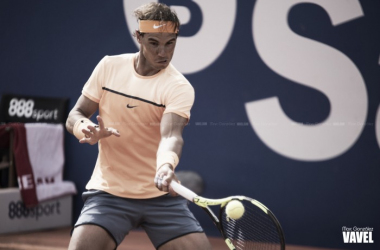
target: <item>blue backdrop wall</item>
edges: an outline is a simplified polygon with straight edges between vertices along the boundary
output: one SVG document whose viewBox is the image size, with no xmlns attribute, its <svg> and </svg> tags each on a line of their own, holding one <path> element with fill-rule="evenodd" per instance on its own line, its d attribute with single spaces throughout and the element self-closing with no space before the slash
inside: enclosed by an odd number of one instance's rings
<svg viewBox="0 0 380 250">
<path fill-rule="evenodd" d="M 186 1 L 162 1 L 176 9 L 183 23 L 173 63 L 193 84 L 196 94 L 191 120 L 184 133 L 185 147 L 179 169 L 197 171 L 207 183 L 203 196 L 214 198 L 240 194 L 252 197 L 266 204 L 280 220 L 288 243 L 354 249 L 379 249 L 380 233 L 380 180 L 380 31 L 380 2 L 373 0 L 322 0 Z M 134 52 L 139 50 L 131 34 L 137 26 L 132 14 L 133 9 L 145 2 L 140 0 L 40 1 L 2 0 L 0 4 L 0 94 L 10 93 L 36 96 L 69 98 L 69 109 L 72 108 L 92 70 L 103 56 Z M 75 138 L 66 133 L 65 138 L 66 161 L 64 179 L 74 181 L 79 192 L 82 192 L 95 164 L 97 147 L 79 144 Z M 373 244 L 343 244 L 342 227 L 373 228 Z M 202 210 L 191 207 L 209 235 L 218 234 Z M 79 214 L 82 204 L 79 194 L 74 197 L 74 221 Z"/>
</svg>

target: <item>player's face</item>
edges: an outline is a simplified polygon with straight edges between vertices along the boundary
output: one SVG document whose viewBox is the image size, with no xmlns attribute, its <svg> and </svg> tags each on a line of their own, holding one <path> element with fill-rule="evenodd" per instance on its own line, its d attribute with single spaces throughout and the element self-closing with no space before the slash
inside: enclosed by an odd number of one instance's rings
<svg viewBox="0 0 380 250">
<path fill-rule="evenodd" d="M 146 33 L 142 36 L 139 36 L 139 42 L 141 46 L 140 51 L 141 56 L 143 56 L 145 60 L 145 67 L 148 67 L 158 71 L 163 69 L 167 67 L 172 59 L 173 56 L 177 38 L 176 34 L 170 33 Z"/>
</svg>

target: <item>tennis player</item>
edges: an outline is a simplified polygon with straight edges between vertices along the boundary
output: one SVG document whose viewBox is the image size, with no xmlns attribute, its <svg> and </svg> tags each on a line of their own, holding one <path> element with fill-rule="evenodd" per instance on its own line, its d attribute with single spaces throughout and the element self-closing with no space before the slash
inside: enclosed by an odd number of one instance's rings
<svg viewBox="0 0 380 250">
<path fill-rule="evenodd" d="M 86 83 L 76 104 L 69 114 L 66 124 L 67 130 L 74 135 L 81 143 L 98 144 L 99 151 L 95 168 L 83 194 L 84 205 L 80 215 L 73 229 L 69 249 L 116 249 L 131 229 L 140 227 L 145 230 L 156 249 L 164 250 L 171 249 L 191 250 L 198 249 L 211 249 L 210 244 L 199 223 L 190 211 L 185 200 L 179 196 L 169 195 L 174 193 L 169 187 L 170 182 L 176 179 L 174 172 L 181 156 L 183 144 L 182 132 L 190 117 L 190 111 L 194 101 L 194 90 L 185 77 L 170 63 L 175 49 L 180 23 L 175 12 L 163 3 L 151 3 L 140 7 L 134 11 L 139 26 L 134 35 L 140 45 L 140 49 L 137 53 L 112 56 L 105 56 L 99 63 Z M 97 125 L 89 119 L 98 109 Z"/>
</svg>

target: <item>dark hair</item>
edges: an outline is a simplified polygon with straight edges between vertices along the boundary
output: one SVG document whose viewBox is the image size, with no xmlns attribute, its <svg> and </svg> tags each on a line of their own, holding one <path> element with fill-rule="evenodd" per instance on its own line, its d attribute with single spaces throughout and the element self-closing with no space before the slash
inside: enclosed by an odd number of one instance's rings
<svg viewBox="0 0 380 250">
<path fill-rule="evenodd" d="M 180 23 L 180 22 L 177 15 L 175 11 L 170 8 L 170 7 L 163 3 L 158 3 L 152 2 L 141 6 L 134 10 L 134 14 L 137 20 L 151 20 L 166 21 L 170 21 L 174 23 L 175 27 L 175 29 L 179 29 Z"/>
</svg>

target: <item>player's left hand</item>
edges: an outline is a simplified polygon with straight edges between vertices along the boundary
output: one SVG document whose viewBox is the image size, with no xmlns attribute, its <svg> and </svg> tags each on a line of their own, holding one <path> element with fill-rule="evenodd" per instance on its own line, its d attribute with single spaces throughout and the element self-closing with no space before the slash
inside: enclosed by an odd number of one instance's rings
<svg viewBox="0 0 380 250">
<path fill-rule="evenodd" d="M 108 137 L 112 135 L 117 136 L 115 137 L 120 137 L 120 136 L 119 132 L 115 129 L 110 127 L 105 127 L 102 119 L 100 116 L 96 116 L 99 125 L 95 126 L 89 125 L 88 124 L 87 129 L 88 130 L 84 129 L 82 131 L 84 134 L 86 136 L 79 141 L 81 143 L 88 143 L 92 145 L 96 144 L 100 139 Z"/>
<path fill-rule="evenodd" d="M 157 188 L 162 191 L 167 192 L 169 192 L 172 196 L 176 196 L 177 195 L 174 191 L 170 186 L 171 181 L 175 181 L 178 182 L 178 179 L 174 173 L 170 164 L 164 164 L 164 165 L 160 167 L 156 174 L 154 181 Z"/>
</svg>

